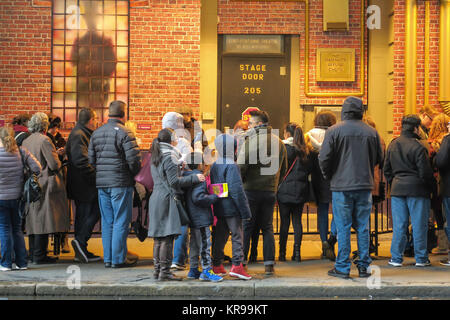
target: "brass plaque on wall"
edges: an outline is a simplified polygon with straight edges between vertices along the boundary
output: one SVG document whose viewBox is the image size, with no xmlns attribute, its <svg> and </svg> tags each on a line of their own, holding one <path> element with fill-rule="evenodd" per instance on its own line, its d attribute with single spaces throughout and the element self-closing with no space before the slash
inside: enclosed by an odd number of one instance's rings
<svg viewBox="0 0 450 320">
<path fill-rule="evenodd" d="M 316 67 L 316 81 L 351 82 L 355 81 L 355 49 L 347 48 L 317 48 Z"/>
</svg>

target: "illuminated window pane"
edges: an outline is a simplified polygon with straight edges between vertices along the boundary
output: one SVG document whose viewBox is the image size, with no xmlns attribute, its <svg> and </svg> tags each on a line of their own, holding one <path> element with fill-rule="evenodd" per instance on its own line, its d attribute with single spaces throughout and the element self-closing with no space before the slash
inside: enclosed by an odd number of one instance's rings
<svg viewBox="0 0 450 320">
<path fill-rule="evenodd" d="M 66 33 L 66 40 L 65 44 L 68 45 L 73 45 L 78 36 L 78 30 L 67 30 Z"/>
<path fill-rule="evenodd" d="M 117 45 L 122 46 L 128 46 L 128 32 L 126 31 L 117 31 Z"/>
<path fill-rule="evenodd" d="M 58 108 L 63 108 L 64 106 L 64 94 L 62 93 L 53 93 L 52 102 L 53 107 Z"/>
<path fill-rule="evenodd" d="M 104 29 L 107 30 L 115 30 L 116 28 L 116 17 L 114 16 L 104 16 Z"/>
<path fill-rule="evenodd" d="M 53 18 L 53 28 L 56 29 L 64 29 L 65 27 L 65 15 L 54 15 Z"/>
<path fill-rule="evenodd" d="M 77 82 L 76 77 L 66 77 L 65 80 L 65 91 L 68 92 L 76 92 L 76 84 L 77 86 L 76 80 Z"/>
<path fill-rule="evenodd" d="M 70 109 L 66 108 L 65 111 L 65 117 L 64 122 L 75 122 L 76 120 L 76 109 Z"/>
<path fill-rule="evenodd" d="M 119 77 L 127 77 L 128 75 L 128 63 L 117 63 L 116 72 L 116 76 Z"/>
<path fill-rule="evenodd" d="M 66 93 L 65 96 L 65 107 L 75 108 L 77 106 L 76 99 L 77 94 L 75 93 Z"/>
<path fill-rule="evenodd" d="M 128 15 L 128 1 L 117 1 L 117 13 L 118 15 L 122 15 L 123 14 Z"/>
<path fill-rule="evenodd" d="M 74 47 L 72 46 L 66 46 L 65 49 L 65 60 L 68 61 L 66 60 L 71 60 L 72 58 L 72 52 Z"/>
<path fill-rule="evenodd" d="M 118 16 L 117 19 L 117 30 L 128 30 L 128 16 Z"/>
<path fill-rule="evenodd" d="M 115 83 L 114 79 L 110 79 L 108 83 L 109 83 L 109 92 L 113 93 L 114 91 L 115 93 Z"/>
<path fill-rule="evenodd" d="M 62 92 L 64 91 L 64 77 L 53 77 L 53 91 Z"/>
<path fill-rule="evenodd" d="M 121 93 L 125 93 L 128 92 L 128 79 L 124 78 L 117 78 L 116 80 L 117 92 Z"/>
<path fill-rule="evenodd" d="M 66 62 L 65 65 L 65 76 L 76 76 L 76 68 L 72 62 Z"/>
<path fill-rule="evenodd" d="M 53 2 L 53 13 L 65 13 L 65 3 L 64 1 L 60 1 L 56 0 L 54 1 Z"/>
<path fill-rule="evenodd" d="M 53 59 L 56 60 L 64 60 L 64 46 L 54 46 L 53 49 Z"/>
<path fill-rule="evenodd" d="M 120 61 L 128 61 L 128 48 L 126 47 L 117 47 L 116 52 L 117 50 L 117 60 Z"/>
<path fill-rule="evenodd" d="M 56 76 L 64 76 L 64 62 L 53 62 L 53 75 Z"/>
<path fill-rule="evenodd" d="M 53 33 L 53 43 L 56 44 L 64 44 L 64 30 L 54 30 Z"/>
<path fill-rule="evenodd" d="M 114 1 L 104 1 L 104 14 L 108 14 L 115 15 L 116 13 L 116 2 Z"/>
</svg>

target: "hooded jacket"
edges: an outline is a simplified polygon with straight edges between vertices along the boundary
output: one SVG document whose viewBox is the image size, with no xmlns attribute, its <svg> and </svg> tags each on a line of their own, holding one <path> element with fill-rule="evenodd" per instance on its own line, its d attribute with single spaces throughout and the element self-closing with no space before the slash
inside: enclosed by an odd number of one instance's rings
<svg viewBox="0 0 450 320">
<path fill-rule="evenodd" d="M 361 120 L 364 112 L 362 101 L 354 97 L 350 97 L 345 100 L 342 108 L 341 117 L 343 121 L 330 127 L 327 131 L 319 155 L 319 164 L 324 178 L 330 180 L 330 187 L 331 191 L 335 191 L 372 190 L 374 182 L 374 167 L 378 164 L 382 165 L 383 155 L 379 136 L 376 130 L 365 123 Z"/>
<path fill-rule="evenodd" d="M 189 141 L 185 137 L 186 132 L 184 126 L 183 116 L 176 112 L 168 112 L 163 116 L 162 123 L 162 129 L 169 128 L 175 131 L 177 138 L 177 145 L 176 147 L 181 154 L 180 163 L 184 162 L 187 155 L 193 151 Z"/>
<path fill-rule="evenodd" d="M 284 176 L 287 171 L 287 154 L 285 146 L 278 136 L 274 135 L 270 126 L 264 125 L 247 130 L 247 136 L 244 145 L 240 149 L 237 162 L 240 168 L 245 191 L 270 191 L 276 194 L 280 180 Z"/>
<path fill-rule="evenodd" d="M 189 227 L 194 228 L 198 228 L 207 227 L 213 225 L 213 215 L 212 211 L 211 206 L 219 200 L 218 196 L 214 194 L 209 194 L 207 188 L 206 181 L 195 185 L 185 190 L 185 198 L 186 208 L 189 215 L 190 221 Z M 183 171 L 183 177 L 188 177 L 193 175 L 202 174 L 201 170 L 194 170 L 190 171 Z"/>
<path fill-rule="evenodd" d="M 227 198 L 220 198 L 214 205 L 214 214 L 219 218 L 237 216 L 244 220 L 251 219 L 251 213 L 246 195 L 244 190 L 239 168 L 234 159 L 237 146 L 237 143 L 233 136 L 226 134 L 222 134 L 217 137 L 214 142 L 218 153 L 218 159 L 212 166 L 210 170 L 211 184 L 224 183 L 228 183 L 228 191 L 229 193 Z"/>
<path fill-rule="evenodd" d="M 435 183 L 433 172 L 431 167 L 427 149 L 420 141 L 420 137 L 412 132 L 402 131 L 401 136 L 393 140 L 390 144 L 388 148 L 384 165 L 384 174 L 388 182 L 391 186 L 391 196 L 406 197 L 424 197 L 429 198 Z"/>
</svg>

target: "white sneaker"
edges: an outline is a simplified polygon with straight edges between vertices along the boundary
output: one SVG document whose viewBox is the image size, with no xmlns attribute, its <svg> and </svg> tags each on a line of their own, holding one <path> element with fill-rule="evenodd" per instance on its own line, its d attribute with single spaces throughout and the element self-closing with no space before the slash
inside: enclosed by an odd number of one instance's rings
<svg viewBox="0 0 450 320">
<path fill-rule="evenodd" d="M 175 269 L 181 271 L 181 270 L 185 270 L 185 267 L 184 266 L 173 263 L 171 266 L 171 269 Z"/>
<path fill-rule="evenodd" d="M 16 265 L 15 264 L 14 270 L 26 270 L 29 268 L 25 267 L 20 267 Z"/>
<path fill-rule="evenodd" d="M 424 267 L 431 266 L 431 262 L 429 260 L 425 261 L 427 262 L 421 263 L 416 262 L 415 266 L 418 267 Z"/>
<path fill-rule="evenodd" d="M 447 266 L 449 266 L 450 268 L 450 259 L 445 259 L 440 261 L 440 265 Z"/>
<path fill-rule="evenodd" d="M 13 269 L 5 267 L 1 266 L 0 267 L 0 271 L 10 271 Z"/>
<path fill-rule="evenodd" d="M 388 263 L 390 265 L 396 267 L 402 267 L 402 263 L 398 263 L 391 260 L 393 259 L 390 259 Z"/>
</svg>

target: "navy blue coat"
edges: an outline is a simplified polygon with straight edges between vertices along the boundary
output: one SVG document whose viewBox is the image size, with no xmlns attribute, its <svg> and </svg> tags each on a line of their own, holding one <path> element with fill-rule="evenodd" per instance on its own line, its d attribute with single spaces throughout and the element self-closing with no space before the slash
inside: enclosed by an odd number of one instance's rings
<svg viewBox="0 0 450 320">
<path fill-rule="evenodd" d="M 212 166 L 210 170 L 211 184 L 224 183 L 228 184 L 228 198 L 219 198 L 219 200 L 214 206 L 214 214 L 218 217 L 229 217 L 238 216 L 243 220 L 247 220 L 251 218 L 251 213 L 246 195 L 244 189 L 239 167 L 234 161 L 233 156 L 233 152 L 226 152 L 227 150 L 236 150 L 236 144 L 233 137 L 229 135 L 219 135 L 215 141 L 215 145 L 218 152 L 219 158 Z"/>
<path fill-rule="evenodd" d="M 202 182 L 191 187 L 185 190 L 185 196 L 186 208 L 189 215 L 191 228 L 198 228 L 207 227 L 213 225 L 213 215 L 211 205 L 215 203 L 220 198 L 216 195 L 208 193 L 206 182 Z M 200 170 L 184 171 L 182 176 L 189 176 L 203 173 Z"/>
</svg>

